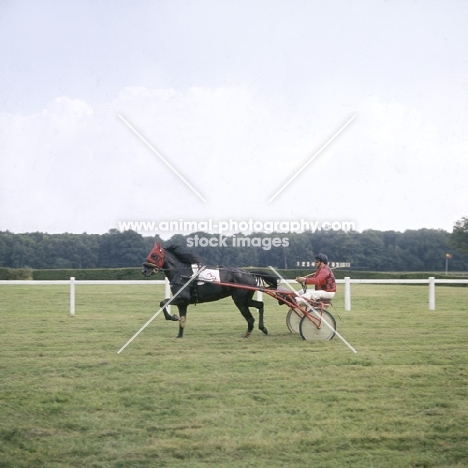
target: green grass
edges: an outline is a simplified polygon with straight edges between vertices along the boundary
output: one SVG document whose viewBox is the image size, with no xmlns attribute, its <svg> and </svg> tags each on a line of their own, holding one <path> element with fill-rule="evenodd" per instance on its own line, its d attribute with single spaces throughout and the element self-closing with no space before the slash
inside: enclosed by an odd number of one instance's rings
<svg viewBox="0 0 468 468">
<path fill-rule="evenodd" d="M 468 467 L 468 369 L 467 318 L 468 288 L 436 287 L 437 311 L 428 311 L 428 287 L 412 286 L 352 285 L 352 312 L 344 312 L 342 293 L 334 302 L 338 330 L 357 351 L 356 355 L 338 338 L 322 343 L 306 342 L 288 332 L 285 322 L 286 308 L 265 296 L 268 337 L 256 329 L 249 339 L 241 338 L 247 326 L 230 299 L 190 307 L 184 340 L 176 340 L 177 324 L 158 317 L 120 355 L 116 353 L 157 310 L 164 288 L 156 285 L 120 286 L 76 286 L 76 317 L 69 317 L 69 291 L 67 286 L 0 286 L 0 467 L 210 467 Z"/>
</svg>

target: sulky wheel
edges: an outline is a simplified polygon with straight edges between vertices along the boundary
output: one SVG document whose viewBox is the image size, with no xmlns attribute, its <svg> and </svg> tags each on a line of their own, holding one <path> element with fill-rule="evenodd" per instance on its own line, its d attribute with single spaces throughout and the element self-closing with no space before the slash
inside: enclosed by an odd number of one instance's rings
<svg viewBox="0 0 468 468">
<path fill-rule="evenodd" d="M 328 312 L 324 310 L 322 313 L 322 318 L 320 328 L 316 328 L 320 320 L 318 316 L 317 316 L 312 309 L 309 316 L 305 316 L 301 319 L 300 326 L 300 334 L 304 340 L 313 341 L 326 341 L 330 340 L 335 336 L 336 324 L 334 317 Z M 319 314 L 321 313 L 316 309 L 314 309 Z"/>
<path fill-rule="evenodd" d="M 303 313 L 298 309 L 289 309 L 289 310 L 286 316 L 286 322 L 287 326 L 291 333 L 298 334 L 300 333 L 300 323 L 302 319 L 303 315 Z"/>
</svg>

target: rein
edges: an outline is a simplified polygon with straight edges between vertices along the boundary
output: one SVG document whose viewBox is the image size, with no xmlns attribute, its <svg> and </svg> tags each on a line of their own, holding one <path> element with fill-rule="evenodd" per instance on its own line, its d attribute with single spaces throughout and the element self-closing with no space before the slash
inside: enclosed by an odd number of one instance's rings
<svg viewBox="0 0 468 468">
<path fill-rule="evenodd" d="M 164 271 L 182 271 L 188 269 L 186 268 L 160 268 L 156 265 L 150 262 L 143 262 L 143 266 L 150 268 L 154 270 L 157 270 L 157 272 Z"/>
</svg>

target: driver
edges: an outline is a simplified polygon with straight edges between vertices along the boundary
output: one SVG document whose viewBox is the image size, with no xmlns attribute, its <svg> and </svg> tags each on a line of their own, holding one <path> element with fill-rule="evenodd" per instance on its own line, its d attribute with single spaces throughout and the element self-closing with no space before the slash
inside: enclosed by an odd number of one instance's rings
<svg viewBox="0 0 468 468">
<path fill-rule="evenodd" d="M 313 275 L 304 277 L 296 277 L 295 279 L 298 283 L 305 284 L 315 284 L 315 290 L 305 292 L 300 296 L 313 300 L 318 301 L 323 299 L 330 300 L 334 297 L 336 290 L 336 284 L 334 275 L 328 264 L 328 258 L 324 253 L 319 253 L 314 257 L 316 270 Z"/>
</svg>

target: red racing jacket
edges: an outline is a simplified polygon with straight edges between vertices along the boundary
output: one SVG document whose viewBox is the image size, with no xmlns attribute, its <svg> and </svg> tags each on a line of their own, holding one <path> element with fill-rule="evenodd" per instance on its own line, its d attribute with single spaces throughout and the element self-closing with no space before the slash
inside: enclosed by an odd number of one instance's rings
<svg viewBox="0 0 468 468">
<path fill-rule="evenodd" d="M 306 284 L 315 284 L 315 290 L 322 290 L 328 292 L 336 292 L 336 284 L 334 275 L 332 271 L 328 265 L 323 265 L 320 269 L 316 271 L 314 275 L 305 279 Z"/>
</svg>

